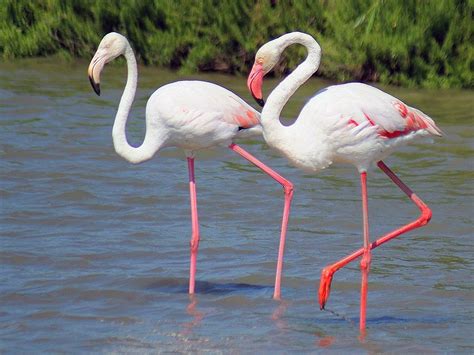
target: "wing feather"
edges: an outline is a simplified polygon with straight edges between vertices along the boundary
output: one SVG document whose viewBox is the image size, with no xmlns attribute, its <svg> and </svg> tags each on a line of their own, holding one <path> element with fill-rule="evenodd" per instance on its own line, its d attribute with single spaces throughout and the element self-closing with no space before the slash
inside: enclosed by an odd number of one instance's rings
<svg viewBox="0 0 474 355">
<path fill-rule="evenodd" d="M 372 126 L 376 128 L 378 135 L 389 139 L 401 136 L 424 129 L 431 134 L 441 136 L 441 131 L 430 117 L 422 112 L 405 104 L 400 100 L 374 87 L 360 83 L 350 83 L 348 84 L 338 85 L 332 86 L 320 91 L 310 102 L 310 108 L 314 115 L 317 110 L 319 118 L 328 117 L 336 118 L 338 120 L 346 120 L 348 125 L 365 127 Z"/>
</svg>

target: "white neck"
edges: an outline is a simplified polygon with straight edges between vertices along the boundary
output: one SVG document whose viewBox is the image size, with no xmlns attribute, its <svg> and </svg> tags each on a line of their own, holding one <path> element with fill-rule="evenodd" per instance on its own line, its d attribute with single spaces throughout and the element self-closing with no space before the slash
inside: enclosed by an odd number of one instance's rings
<svg viewBox="0 0 474 355">
<path fill-rule="evenodd" d="M 147 124 L 147 127 L 143 143 L 138 147 L 133 147 L 128 143 L 126 135 L 126 125 L 129 113 L 134 100 L 137 86 L 137 63 L 132 49 L 127 42 L 127 48 L 124 54 L 127 62 L 128 74 L 126 86 L 122 95 L 114 123 L 112 132 L 113 142 L 116 153 L 131 163 L 139 163 L 150 159 L 159 149 L 162 144 L 153 128 Z"/>
<path fill-rule="evenodd" d="M 285 153 L 288 148 L 288 141 L 297 139 L 297 137 L 293 137 L 289 128 L 281 124 L 280 119 L 280 115 L 283 108 L 289 99 L 301 85 L 309 79 L 317 70 L 319 66 L 321 57 L 321 49 L 318 43 L 309 35 L 303 33 L 293 32 L 282 36 L 274 41 L 280 54 L 285 48 L 292 44 L 298 43 L 306 47 L 308 51 L 307 58 L 286 78 L 272 91 L 267 100 L 261 113 L 261 122 L 265 139 L 269 145 Z"/>
</svg>

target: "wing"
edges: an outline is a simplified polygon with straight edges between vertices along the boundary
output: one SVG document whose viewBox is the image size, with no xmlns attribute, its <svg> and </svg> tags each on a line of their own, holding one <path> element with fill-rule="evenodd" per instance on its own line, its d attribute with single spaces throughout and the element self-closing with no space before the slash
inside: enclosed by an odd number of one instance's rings
<svg viewBox="0 0 474 355">
<path fill-rule="evenodd" d="M 163 86 L 153 93 L 147 104 L 147 125 L 156 126 L 156 131 L 168 135 L 168 145 L 174 145 L 193 150 L 205 148 L 228 141 L 246 134 L 256 135 L 260 133 L 259 114 L 236 95 L 226 89 L 211 83 L 199 81 L 180 81 Z"/>
<path fill-rule="evenodd" d="M 238 96 L 232 92 L 220 86 L 206 82 L 193 82 L 199 86 L 201 91 L 204 87 L 205 88 L 207 95 L 202 101 L 206 108 L 211 108 L 211 110 L 222 112 L 222 120 L 230 124 L 236 125 L 241 129 L 248 129 L 260 125 L 260 113 L 253 108 Z"/>
<path fill-rule="evenodd" d="M 170 118 L 178 111 L 192 112 L 192 115 L 188 115 L 188 119 L 197 120 L 212 116 L 217 120 L 224 122 L 236 128 L 250 128 L 260 124 L 260 114 L 238 96 L 232 92 L 218 85 L 212 83 L 201 81 L 179 81 L 167 85 L 159 89 L 159 99 L 161 103 L 161 107 L 171 112 L 166 112 L 165 116 Z M 205 114 L 210 113 L 210 115 Z"/>
<path fill-rule="evenodd" d="M 420 111 L 405 104 L 400 100 L 374 87 L 360 83 L 348 83 L 350 84 L 337 85 L 329 87 L 319 92 L 311 101 L 311 106 L 318 109 L 320 117 L 329 117 L 336 118 L 338 121 L 343 120 L 347 121 L 347 125 L 356 127 L 360 126 L 367 127 L 374 127 L 379 136 L 390 139 L 406 135 L 421 130 L 425 130 L 431 134 L 441 136 L 441 131 L 430 117 Z"/>
</svg>

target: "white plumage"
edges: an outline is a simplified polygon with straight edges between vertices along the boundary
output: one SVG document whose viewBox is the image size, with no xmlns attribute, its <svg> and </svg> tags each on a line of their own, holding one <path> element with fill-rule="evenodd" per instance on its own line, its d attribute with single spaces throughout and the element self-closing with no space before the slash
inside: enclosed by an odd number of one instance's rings
<svg viewBox="0 0 474 355">
<path fill-rule="evenodd" d="M 321 50 L 318 43 L 310 35 L 294 32 L 282 36 L 263 45 L 256 55 L 256 60 L 248 79 L 248 85 L 254 97 L 260 101 L 262 80 L 264 75 L 269 72 L 287 46 L 294 43 L 302 44 L 308 48 L 308 58 L 272 91 L 263 110 L 261 118 L 264 136 L 268 144 L 276 149 L 298 167 L 310 171 L 317 171 L 327 167 L 334 162 L 344 162 L 354 164 L 360 172 L 367 170 L 371 164 L 378 162 L 392 152 L 394 148 L 417 137 L 433 135 L 440 136 L 441 132 L 432 119 L 420 111 L 406 105 L 398 99 L 374 87 L 361 83 L 351 83 L 331 86 L 321 90 L 312 97 L 303 108 L 293 125 L 286 127 L 279 122 L 279 116 L 283 107 L 296 90 L 300 86 L 318 69 L 321 56 Z"/>
<path fill-rule="evenodd" d="M 180 81 L 165 85 L 154 92 L 147 103 L 146 114 L 147 118 L 154 122 L 157 131 L 162 137 L 162 147 L 176 146 L 191 151 L 196 151 L 218 145 L 228 146 L 234 138 L 241 138 L 245 136 L 261 135 L 261 127 L 259 122 L 260 114 L 243 100 L 232 92 L 213 83 L 201 81 Z"/>
<path fill-rule="evenodd" d="M 331 86 L 322 90 L 309 100 L 302 110 L 295 124 L 294 131 L 304 132 L 304 136 L 300 133 L 300 140 L 310 139 L 310 133 L 317 137 L 318 148 L 311 144 L 311 149 L 319 149 L 327 154 L 327 161 L 349 163 L 355 165 L 359 171 L 366 171 L 370 165 L 383 159 L 402 143 L 406 143 L 417 137 L 426 137 L 432 135 L 440 135 L 440 131 L 436 126 L 431 118 L 417 110 L 406 105 L 396 98 L 374 87 L 360 83 L 350 83 Z M 400 113 L 406 111 L 405 117 Z M 329 166 L 322 164 L 321 168 Z"/>
<path fill-rule="evenodd" d="M 330 286 L 334 273 L 345 265 L 361 256 L 361 269 L 362 277 L 361 286 L 360 331 L 365 332 L 368 279 L 371 257 L 370 250 L 408 231 L 427 224 L 431 217 L 431 210 L 381 161 L 401 144 L 411 141 L 416 137 L 440 136 L 441 132 L 432 119 L 420 111 L 406 105 L 396 98 L 374 87 L 360 83 L 353 83 L 331 86 L 320 91 L 305 105 L 296 121 L 288 127 L 282 125 L 279 119 L 282 108 L 294 93 L 319 67 L 321 56 L 321 47 L 310 35 L 294 32 L 282 36 L 263 45 L 256 54 L 256 59 L 247 81 L 248 87 L 258 103 L 263 103 L 262 86 L 263 76 L 273 68 L 285 48 L 294 43 L 303 44 L 308 50 L 308 57 L 295 70 L 272 91 L 262 111 L 261 120 L 264 138 L 270 146 L 277 150 L 295 165 L 303 169 L 314 172 L 329 166 L 334 162 L 352 163 L 359 171 L 361 180 L 363 225 L 363 247 L 345 258 L 325 268 L 322 272 L 319 293 L 320 305 L 323 309 L 329 295 Z M 421 215 L 418 219 L 370 243 L 368 214 L 367 171 L 370 165 L 375 164 L 420 208 Z"/>
<path fill-rule="evenodd" d="M 104 36 L 89 66 L 89 78 L 96 93 L 100 95 L 100 75 L 104 65 L 119 56 L 124 55 L 127 62 L 128 74 L 126 86 L 122 95 L 113 126 L 112 135 L 115 152 L 131 163 L 140 163 L 150 159 L 161 149 L 167 147 L 176 147 L 184 149 L 188 162 L 191 207 L 192 233 L 190 245 L 191 253 L 189 287 L 189 293 L 194 294 L 197 252 L 200 238 L 197 208 L 196 186 L 194 174 L 194 158 L 196 151 L 220 145 L 225 145 L 258 167 L 284 187 L 285 199 L 275 282 L 275 298 L 279 298 L 283 252 L 293 190 L 293 185 L 288 181 L 233 142 L 233 140 L 245 136 L 261 134 L 260 114 L 238 96 L 223 87 L 204 81 L 181 81 L 168 84 L 155 91 L 147 102 L 146 111 L 146 131 L 143 143 L 138 147 L 133 147 L 128 143 L 126 135 L 126 124 L 133 102 L 137 86 L 137 64 L 132 48 L 124 36 L 113 32 Z"/>
</svg>

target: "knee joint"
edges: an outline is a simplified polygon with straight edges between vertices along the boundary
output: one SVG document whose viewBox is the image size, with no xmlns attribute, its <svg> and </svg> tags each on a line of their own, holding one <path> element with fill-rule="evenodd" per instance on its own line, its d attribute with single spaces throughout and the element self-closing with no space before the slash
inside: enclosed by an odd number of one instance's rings
<svg viewBox="0 0 474 355">
<path fill-rule="evenodd" d="M 429 207 L 425 207 L 422 211 L 421 218 L 420 216 L 421 221 L 421 225 L 426 225 L 431 220 L 432 216 L 432 211 Z"/>
<path fill-rule="evenodd" d="M 292 182 L 288 181 L 287 180 L 283 187 L 284 189 L 285 194 L 290 194 L 291 196 L 294 192 L 294 184 Z"/>
<path fill-rule="evenodd" d="M 199 235 L 195 236 L 193 235 L 192 239 L 190 241 L 190 247 L 191 251 L 197 251 L 199 244 Z"/>
<path fill-rule="evenodd" d="M 363 270 L 369 270 L 370 265 L 371 261 L 371 257 L 370 254 L 368 255 L 364 255 L 361 260 L 360 264 L 360 268 Z"/>
</svg>

